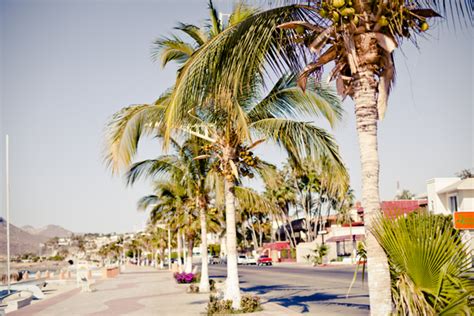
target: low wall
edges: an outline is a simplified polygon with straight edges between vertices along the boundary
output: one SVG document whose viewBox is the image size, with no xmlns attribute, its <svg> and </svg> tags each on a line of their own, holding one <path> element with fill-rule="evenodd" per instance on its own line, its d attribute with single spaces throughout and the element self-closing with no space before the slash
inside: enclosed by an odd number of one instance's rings
<svg viewBox="0 0 474 316">
<path fill-rule="evenodd" d="M 113 278 L 117 276 L 120 272 L 118 267 L 115 267 L 111 268 L 104 268 L 103 271 L 103 278 Z"/>
</svg>

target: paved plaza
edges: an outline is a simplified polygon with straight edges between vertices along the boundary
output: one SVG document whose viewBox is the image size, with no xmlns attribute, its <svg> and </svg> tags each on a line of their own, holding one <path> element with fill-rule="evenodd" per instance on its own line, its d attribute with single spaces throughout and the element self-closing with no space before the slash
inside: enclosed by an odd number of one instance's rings
<svg viewBox="0 0 474 316">
<path fill-rule="evenodd" d="M 132 266 L 127 268 L 125 272 L 112 279 L 99 280 L 93 285 L 94 291 L 90 293 L 81 293 L 79 289 L 73 287 L 60 294 L 54 294 L 49 298 L 17 311 L 7 314 L 13 316 L 33 315 L 41 316 L 88 315 L 86 316 L 138 315 L 142 316 L 153 315 L 204 315 L 209 294 L 189 294 L 185 293 L 188 285 L 177 285 L 169 271 L 157 271 L 156 269 Z M 262 315 L 292 315 L 297 314 L 274 303 L 263 302 L 264 311 L 255 314 Z"/>
</svg>

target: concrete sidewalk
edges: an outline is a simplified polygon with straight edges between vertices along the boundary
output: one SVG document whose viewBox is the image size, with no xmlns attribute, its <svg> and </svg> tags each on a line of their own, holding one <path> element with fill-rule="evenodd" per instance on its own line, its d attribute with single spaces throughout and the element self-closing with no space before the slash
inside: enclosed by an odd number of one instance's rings
<svg viewBox="0 0 474 316">
<path fill-rule="evenodd" d="M 12 316 L 33 315 L 56 316 L 69 315 L 99 315 L 103 316 L 122 315 L 203 315 L 209 298 L 209 294 L 185 294 L 188 285 L 177 285 L 169 271 L 157 271 L 156 269 L 131 266 L 125 272 L 114 279 L 100 280 L 93 285 L 95 291 L 91 293 L 81 293 L 79 289 L 73 289 L 22 309 L 8 314 Z M 296 315 L 291 311 L 277 304 L 263 302 L 264 311 L 248 315 L 258 315 L 262 316 L 273 315 Z"/>
</svg>

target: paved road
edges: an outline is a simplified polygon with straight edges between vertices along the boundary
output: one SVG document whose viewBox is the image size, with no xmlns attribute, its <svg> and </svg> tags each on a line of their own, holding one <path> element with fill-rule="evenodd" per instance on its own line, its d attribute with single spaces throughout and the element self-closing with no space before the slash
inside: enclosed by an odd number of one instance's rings
<svg viewBox="0 0 474 316">
<path fill-rule="evenodd" d="M 348 298 L 346 298 L 346 294 L 353 277 L 354 267 L 326 267 L 316 268 L 301 266 L 286 265 L 282 266 L 261 267 L 253 266 L 239 266 L 239 271 L 241 287 L 244 291 L 252 291 L 266 299 L 298 312 L 313 315 L 369 315 L 369 300 L 367 286 L 361 287 L 360 275 Z M 211 277 L 220 278 L 225 278 L 226 272 L 226 265 L 210 265 L 210 271 Z"/>
</svg>

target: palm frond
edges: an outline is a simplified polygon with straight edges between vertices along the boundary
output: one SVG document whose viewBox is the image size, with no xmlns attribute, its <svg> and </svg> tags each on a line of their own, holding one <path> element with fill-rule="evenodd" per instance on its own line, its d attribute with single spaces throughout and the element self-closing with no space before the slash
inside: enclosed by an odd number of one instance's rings
<svg viewBox="0 0 474 316">
<path fill-rule="evenodd" d="M 180 178 L 184 175 L 184 171 L 180 165 L 180 161 L 176 155 L 164 155 L 154 159 L 141 161 L 133 164 L 132 165 L 126 174 L 127 184 L 130 185 L 134 184 L 137 180 L 143 177 L 148 178 L 154 178 L 162 176 L 168 176 L 168 177 L 172 175 Z"/>
<path fill-rule="evenodd" d="M 144 104 L 127 107 L 122 109 L 113 115 L 106 127 L 106 139 L 104 159 L 108 167 L 112 168 L 112 173 L 116 173 L 121 167 L 128 166 L 137 149 L 140 138 L 145 135 L 150 135 L 156 132 L 156 128 L 159 127 L 164 111 L 163 105 L 155 105 Z"/>
<path fill-rule="evenodd" d="M 147 196 L 141 197 L 137 203 L 137 206 L 138 210 L 142 211 L 147 209 L 151 206 L 156 204 L 158 201 L 158 197 L 155 195 L 149 195 Z"/>
<path fill-rule="evenodd" d="M 197 45 L 195 46 L 199 47 L 206 43 L 208 41 L 208 37 L 206 33 L 200 28 L 196 26 L 191 24 L 179 23 L 177 27 L 174 28 L 185 33 L 189 36 L 195 41 Z"/>
<path fill-rule="evenodd" d="M 297 50 L 286 51 L 281 49 L 284 45 L 285 37 L 281 37 L 281 31 L 277 30 L 277 26 L 285 21 L 304 17 L 303 10 L 294 6 L 289 6 L 275 9 L 253 15 L 240 23 L 226 29 L 214 37 L 192 56 L 181 70 L 176 83 L 172 101 L 166 112 L 166 122 L 169 129 L 181 124 L 186 117 L 188 112 L 197 105 L 204 106 L 208 105 L 209 94 L 214 97 L 214 105 L 221 106 L 240 100 L 245 93 L 247 87 L 252 86 L 257 77 L 263 77 L 266 72 L 263 66 L 268 65 L 275 70 L 280 70 L 281 74 L 285 72 L 281 66 L 282 62 L 287 65 L 299 65 L 299 56 Z"/>
<path fill-rule="evenodd" d="M 210 19 L 209 20 L 210 24 L 208 25 L 209 33 L 211 38 L 217 36 L 222 30 L 222 24 L 219 18 L 219 17 L 218 13 L 213 4 L 212 0 L 209 0 L 208 6 Z"/>
<path fill-rule="evenodd" d="M 302 162 L 306 157 L 310 157 L 314 159 L 320 159 L 324 157 L 333 161 L 335 165 L 343 165 L 341 158 L 338 151 L 338 147 L 332 136 L 328 134 L 325 130 L 317 127 L 310 123 L 279 118 L 272 118 L 256 121 L 250 125 L 255 130 L 259 137 L 265 137 L 273 141 L 278 145 L 285 149 L 291 159 L 297 162 Z"/>
<path fill-rule="evenodd" d="M 274 204 L 264 196 L 252 189 L 239 186 L 235 187 L 235 194 L 239 209 L 248 209 L 257 210 L 264 213 L 273 213 L 277 211 L 275 204 Z"/>
<path fill-rule="evenodd" d="M 311 82 L 305 93 L 297 85 L 296 75 L 283 75 L 276 83 L 265 98 L 252 109 L 249 113 L 250 120 L 255 121 L 259 119 L 279 117 L 283 117 L 298 118 L 302 116 L 323 116 L 333 126 L 341 119 L 343 112 L 342 105 L 340 99 L 335 91 L 327 85 L 315 82 L 311 77 Z"/>
<path fill-rule="evenodd" d="M 175 61 L 179 64 L 185 63 L 195 51 L 194 47 L 175 36 L 169 38 L 161 38 L 154 41 L 152 48 L 152 54 L 151 52 L 152 60 L 154 61 L 161 60 L 161 66 L 164 67 L 171 61 Z"/>
<path fill-rule="evenodd" d="M 241 1 L 236 4 L 229 18 L 229 26 L 232 26 L 237 24 L 257 13 L 257 10 L 253 8 Z"/>
</svg>

